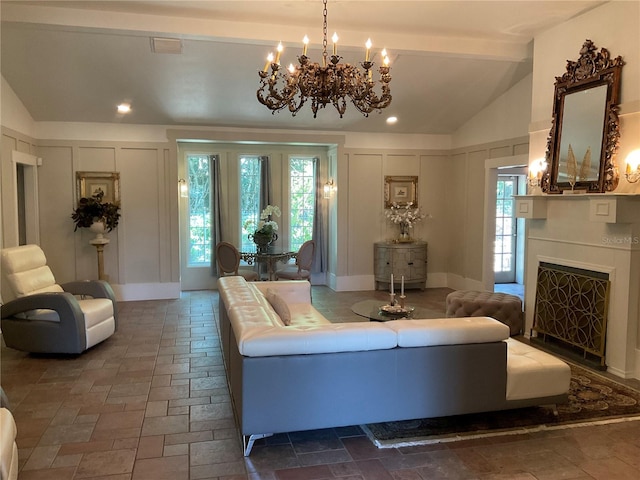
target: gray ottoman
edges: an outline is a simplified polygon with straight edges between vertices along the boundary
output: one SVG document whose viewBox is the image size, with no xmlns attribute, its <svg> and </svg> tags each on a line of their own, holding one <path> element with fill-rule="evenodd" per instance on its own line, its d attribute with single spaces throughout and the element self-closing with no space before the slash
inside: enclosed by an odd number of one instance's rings
<svg viewBox="0 0 640 480">
<path fill-rule="evenodd" d="M 518 296 L 500 293 L 473 291 L 456 291 L 449 294 L 446 298 L 446 317 L 461 317 L 484 316 L 492 317 L 510 327 L 510 335 L 517 335 L 521 333 L 523 328 L 523 317 L 522 304 L 521 300 Z"/>
</svg>

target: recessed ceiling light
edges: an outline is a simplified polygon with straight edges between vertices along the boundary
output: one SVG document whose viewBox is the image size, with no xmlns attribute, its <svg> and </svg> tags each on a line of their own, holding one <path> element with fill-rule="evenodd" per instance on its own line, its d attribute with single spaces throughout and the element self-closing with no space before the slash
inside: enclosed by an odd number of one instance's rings
<svg viewBox="0 0 640 480">
<path fill-rule="evenodd" d="M 123 114 L 128 113 L 131 111 L 131 107 L 130 104 L 123 103 L 123 104 L 118 105 L 117 108 L 118 113 L 122 113 Z"/>
<path fill-rule="evenodd" d="M 390 125 L 396 124 L 398 120 L 397 117 L 393 116 L 386 118 L 386 123 Z"/>
</svg>

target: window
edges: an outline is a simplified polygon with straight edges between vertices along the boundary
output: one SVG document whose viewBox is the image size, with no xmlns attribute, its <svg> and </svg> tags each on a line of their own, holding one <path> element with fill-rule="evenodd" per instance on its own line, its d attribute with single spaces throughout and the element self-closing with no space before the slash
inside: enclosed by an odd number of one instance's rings
<svg viewBox="0 0 640 480">
<path fill-rule="evenodd" d="M 259 156 L 240 156 L 240 177 L 239 175 L 240 186 L 239 190 L 240 202 L 241 251 L 249 251 L 255 246 L 251 240 L 247 236 L 254 231 L 259 221 L 260 210 L 260 182 L 261 162 Z"/>
<path fill-rule="evenodd" d="M 290 250 L 297 251 L 305 241 L 312 239 L 314 218 L 315 200 L 315 185 L 314 164 L 316 160 L 312 157 L 290 157 Z"/>
<path fill-rule="evenodd" d="M 210 205 L 210 163 L 212 157 L 205 154 L 187 154 L 188 182 L 188 239 L 189 243 L 188 250 L 188 264 L 192 266 L 209 265 L 212 251 L 210 235 L 211 226 Z"/>
</svg>

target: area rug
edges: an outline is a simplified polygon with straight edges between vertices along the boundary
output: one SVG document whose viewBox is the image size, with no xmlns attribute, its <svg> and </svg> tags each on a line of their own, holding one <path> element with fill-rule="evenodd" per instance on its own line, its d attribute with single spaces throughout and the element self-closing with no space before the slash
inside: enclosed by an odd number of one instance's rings
<svg viewBox="0 0 640 480">
<path fill-rule="evenodd" d="M 539 431 L 608 423 L 640 420 L 640 392 L 603 376 L 570 363 L 572 375 L 568 404 L 558 405 L 557 417 L 549 407 L 530 407 L 512 410 L 426 419 L 370 424 L 360 426 L 378 448 L 388 448 L 448 442 L 495 436 L 528 433 Z"/>
</svg>

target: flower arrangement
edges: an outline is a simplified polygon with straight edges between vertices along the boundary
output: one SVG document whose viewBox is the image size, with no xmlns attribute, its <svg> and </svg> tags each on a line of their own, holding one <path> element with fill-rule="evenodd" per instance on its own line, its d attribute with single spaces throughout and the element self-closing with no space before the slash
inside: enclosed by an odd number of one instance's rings
<svg viewBox="0 0 640 480">
<path fill-rule="evenodd" d="M 278 229 L 278 225 L 276 221 L 272 220 L 272 216 L 281 217 L 281 209 L 277 206 L 267 205 L 260 215 L 260 219 L 254 232 L 253 235 L 273 236 Z M 255 222 L 250 219 L 245 222 L 243 226 L 245 231 L 249 231 Z"/>
<path fill-rule="evenodd" d="M 117 227 L 121 215 L 119 212 L 120 206 L 116 204 L 108 202 L 103 203 L 102 200 L 104 195 L 104 191 L 98 191 L 97 193 L 87 198 L 84 197 L 79 200 L 78 205 L 71 217 L 75 224 L 74 232 L 79 228 L 87 228 L 97 221 L 101 221 L 104 225 L 107 231 L 111 231 Z"/>
<path fill-rule="evenodd" d="M 412 202 L 408 202 L 405 206 L 401 206 L 396 203 L 392 203 L 390 209 L 385 212 L 386 217 L 393 223 L 400 225 L 401 233 L 404 238 L 408 235 L 408 229 L 413 227 L 415 223 L 419 222 L 429 215 L 422 213 L 419 207 L 414 208 Z"/>
</svg>

